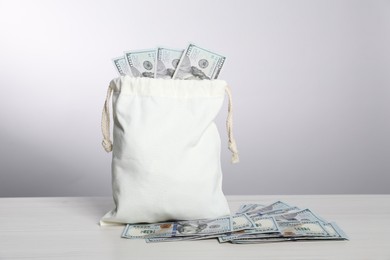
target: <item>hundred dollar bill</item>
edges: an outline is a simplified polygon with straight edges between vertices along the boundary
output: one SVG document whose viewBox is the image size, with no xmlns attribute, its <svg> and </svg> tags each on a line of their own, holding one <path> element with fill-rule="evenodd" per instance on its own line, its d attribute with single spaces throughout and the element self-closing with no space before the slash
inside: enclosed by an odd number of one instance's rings
<svg viewBox="0 0 390 260">
<path fill-rule="evenodd" d="M 348 237 L 340 228 L 336 223 L 332 222 L 330 223 L 326 223 L 322 225 L 329 234 L 329 236 L 330 236 L 337 239 L 337 238 L 342 239 L 348 239 Z"/>
<path fill-rule="evenodd" d="M 147 242 L 162 242 L 181 241 L 188 241 L 203 240 L 213 238 L 217 238 L 226 233 L 221 233 L 223 234 L 211 234 L 203 235 L 185 236 L 166 237 L 162 238 L 149 238 L 148 237 Z"/>
<path fill-rule="evenodd" d="M 147 243 L 151 243 L 168 242 L 175 242 L 179 241 L 192 240 L 190 239 L 197 237 L 195 236 L 183 236 L 177 237 L 179 236 L 176 236 L 172 237 L 153 237 L 145 238 L 145 240 Z"/>
<path fill-rule="evenodd" d="M 256 204 L 252 205 L 252 206 L 245 209 L 244 212 L 244 213 L 253 214 L 262 214 L 274 212 L 278 210 L 284 209 L 291 208 L 291 206 L 281 201 L 278 201 L 264 207 L 259 206 Z"/>
<path fill-rule="evenodd" d="M 276 220 L 276 221 L 281 222 L 287 222 L 285 221 L 291 222 L 296 221 L 294 222 L 305 221 L 318 221 L 323 223 L 327 223 L 326 221 L 322 219 L 317 216 L 309 209 L 305 209 L 299 211 L 277 215 L 274 216 Z"/>
<path fill-rule="evenodd" d="M 236 212 L 236 214 L 240 214 L 246 212 L 244 211 L 250 207 L 254 207 L 261 208 L 265 206 L 263 204 L 259 204 L 255 203 L 257 204 L 244 204 L 240 205 L 239 209 Z"/>
<path fill-rule="evenodd" d="M 275 238 L 282 237 L 281 233 L 277 232 L 273 233 L 253 233 L 255 234 L 248 233 L 244 230 L 240 231 L 226 234 L 221 234 L 223 235 L 218 236 L 218 241 L 221 243 L 232 241 L 238 239 L 260 239 Z"/>
<path fill-rule="evenodd" d="M 154 49 L 147 49 L 149 50 L 129 51 L 124 52 L 125 58 L 127 62 L 133 77 L 145 77 L 154 78 L 155 63 L 156 57 L 156 50 Z"/>
<path fill-rule="evenodd" d="M 122 237 L 132 239 L 144 238 L 153 237 L 170 237 L 174 235 L 175 233 L 176 227 L 176 223 L 172 222 L 166 222 L 166 223 L 144 224 L 127 224 L 122 234 Z"/>
<path fill-rule="evenodd" d="M 245 209 L 246 208 L 254 204 L 243 204 L 241 205 L 240 206 L 236 212 L 236 214 L 238 214 L 243 213 L 243 212 Z"/>
<path fill-rule="evenodd" d="M 235 239 L 231 241 L 234 244 L 261 244 L 268 243 L 283 242 L 288 241 L 293 239 L 282 237 L 274 237 L 276 238 L 270 237 L 272 238 L 255 239 L 257 238 L 245 238 Z"/>
<path fill-rule="evenodd" d="M 213 238 L 217 238 L 222 235 L 219 233 L 216 234 L 212 233 L 211 234 L 201 235 L 180 236 L 168 237 L 157 237 L 145 238 L 146 242 L 150 243 L 157 242 L 167 242 L 180 241 L 201 240 Z"/>
<path fill-rule="evenodd" d="M 280 234 L 278 226 L 275 221 L 273 217 L 252 216 L 248 216 L 252 219 L 251 220 L 255 225 L 255 227 L 248 229 L 242 230 L 221 235 L 219 239 L 220 242 L 224 242 L 239 238 L 239 237 L 251 234 L 263 234 L 268 233 L 273 235 L 274 236 L 276 234 L 280 236 Z"/>
<path fill-rule="evenodd" d="M 279 232 L 278 226 L 275 220 L 272 216 L 268 216 L 254 215 L 255 216 L 250 216 L 250 217 L 252 221 L 255 225 L 256 226 L 252 229 L 245 231 L 245 233 L 268 233 Z"/>
<path fill-rule="evenodd" d="M 293 212 L 295 212 L 301 210 L 300 208 L 296 207 L 290 207 L 292 208 L 278 209 L 274 211 L 265 212 L 260 214 L 262 216 L 274 216 L 288 213 Z M 255 214 L 256 216 L 256 213 L 249 213 L 251 214 Z"/>
<path fill-rule="evenodd" d="M 279 235 L 275 234 L 250 234 L 238 236 L 231 240 L 223 237 L 219 238 L 219 242 L 224 242 L 229 241 L 233 243 L 257 243 L 276 242 L 285 241 L 308 240 L 344 240 L 348 239 L 344 232 L 339 229 L 335 223 L 329 223 L 323 224 L 317 221 L 313 222 L 297 223 L 290 223 L 286 222 L 281 224 L 284 236 Z M 296 229 L 298 229 L 300 233 L 295 233 Z M 294 229 L 294 234 L 292 234 L 291 229 Z M 325 230 L 327 234 L 323 231 Z"/>
<path fill-rule="evenodd" d="M 120 76 L 129 75 L 131 75 L 131 73 L 126 60 L 124 56 L 120 56 L 112 59 L 114 65 L 117 71 Z"/>
<path fill-rule="evenodd" d="M 310 236 L 301 236 L 291 237 L 290 241 L 291 240 L 348 240 L 348 238 L 342 230 L 334 223 L 320 223 L 324 229 L 328 232 L 328 235 L 326 236 L 314 236 L 316 235 Z"/>
<path fill-rule="evenodd" d="M 228 216 L 215 219 L 205 219 L 149 224 L 128 224 L 122 233 L 122 237 L 132 239 L 143 238 L 149 243 L 159 242 L 186 241 L 214 238 L 218 238 L 219 243 L 228 242 L 238 244 L 261 243 L 288 241 L 315 240 L 348 240 L 346 234 L 333 222 L 329 223 L 316 215 L 311 210 L 307 209 L 302 210 L 296 207 L 290 207 L 284 202 L 278 201 L 267 206 L 258 206 L 261 204 L 243 204 L 239 209 L 240 212 L 248 210 L 255 214 L 241 213 L 232 216 Z"/>
<path fill-rule="evenodd" d="M 229 234 L 223 234 L 219 236 L 218 237 L 218 241 L 221 243 L 227 242 L 239 239 L 255 239 L 260 240 L 258 239 L 276 238 L 281 237 L 281 234 L 279 233 L 267 233 L 249 234 L 245 233 L 244 229 L 243 231 L 240 231 Z"/>
<path fill-rule="evenodd" d="M 278 222 L 278 225 L 281 233 L 283 237 L 311 237 L 309 236 L 320 237 L 329 236 L 329 234 L 325 229 L 320 222 L 316 221 L 306 221 L 304 222 Z"/>
<path fill-rule="evenodd" d="M 226 58 L 225 57 L 205 49 L 199 47 L 193 44 L 189 44 L 182 56 L 175 72 L 172 79 L 184 79 L 182 80 L 196 79 L 200 80 L 207 79 L 215 79 L 217 78 L 224 63 Z"/>
<path fill-rule="evenodd" d="M 121 237 L 133 239 L 142 238 L 149 239 L 148 242 L 159 242 L 183 240 L 185 236 L 189 239 L 195 236 L 202 237 L 224 233 L 232 231 L 230 216 L 213 219 L 209 219 L 193 220 L 161 223 L 149 224 L 128 224 L 125 228 Z M 164 239 L 166 238 L 173 238 L 171 239 Z"/>
<path fill-rule="evenodd" d="M 261 208 L 265 206 L 261 204 L 244 204 L 239 207 L 239 208 L 236 212 L 236 214 L 244 213 L 247 212 L 248 209 L 253 208 Z"/>
<path fill-rule="evenodd" d="M 241 230 L 253 228 L 255 227 L 255 223 L 245 214 L 238 214 L 231 216 L 231 221 L 232 231 L 236 231 Z"/>
<path fill-rule="evenodd" d="M 197 220 L 181 221 L 177 222 L 176 232 L 175 235 L 178 236 L 185 236 L 204 235 L 219 234 L 233 231 L 232 230 L 231 222 L 230 220 L 230 216 L 226 216 L 228 217 L 224 217 L 213 219 L 207 219 Z"/>
<path fill-rule="evenodd" d="M 168 79 L 172 78 L 173 75 L 176 69 L 184 50 L 171 49 L 158 47 L 156 50 L 156 62 L 154 78 L 164 78 Z"/>
</svg>

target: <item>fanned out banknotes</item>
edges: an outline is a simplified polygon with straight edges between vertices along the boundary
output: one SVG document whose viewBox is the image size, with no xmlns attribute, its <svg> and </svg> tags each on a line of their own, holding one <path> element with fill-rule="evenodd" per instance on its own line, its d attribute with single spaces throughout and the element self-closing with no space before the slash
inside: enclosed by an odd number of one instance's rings
<svg viewBox="0 0 390 260">
<path fill-rule="evenodd" d="M 158 242 L 187 241 L 206 239 L 217 239 L 221 243 L 229 242 L 236 244 L 268 243 L 272 242 L 293 241 L 322 240 L 348 240 L 348 236 L 333 222 L 329 222 L 316 215 L 309 208 L 301 209 L 295 206 L 291 206 L 280 200 L 269 205 L 255 204 L 247 204 L 241 205 L 238 211 L 233 215 L 212 219 L 205 219 L 146 224 L 127 224 L 122 234 L 122 238 L 133 239 L 145 239 L 147 243 Z"/>
<path fill-rule="evenodd" d="M 185 50 L 181 49 L 174 49 L 158 47 L 154 49 L 139 50 L 131 51 L 125 51 L 123 56 L 117 57 L 112 59 L 114 65 L 117 71 L 120 76 L 128 75 L 132 77 L 146 77 L 153 78 L 176 79 L 186 80 L 195 79 L 195 80 L 214 79 L 218 77 L 226 58 L 225 57 L 193 44 L 189 44 Z"/>
</svg>

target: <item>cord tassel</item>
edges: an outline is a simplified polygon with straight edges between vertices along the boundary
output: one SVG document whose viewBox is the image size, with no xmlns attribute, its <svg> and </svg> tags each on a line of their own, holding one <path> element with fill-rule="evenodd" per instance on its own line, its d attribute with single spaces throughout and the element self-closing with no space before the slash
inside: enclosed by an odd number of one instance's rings
<svg viewBox="0 0 390 260">
<path fill-rule="evenodd" d="M 239 162 L 239 158 L 238 151 L 235 139 L 233 135 L 233 111 L 232 98 L 232 94 L 230 89 L 229 86 L 226 86 L 225 90 L 227 94 L 228 98 L 228 113 L 226 123 L 228 138 L 228 147 L 232 154 L 231 162 L 233 163 L 237 163 Z"/>
<path fill-rule="evenodd" d="M 112 93 L 112 89 L 111 84 L 108 89 L 102 113 L 101 125 L 101 129 L 103 136 L 102 146 L 103 146 L 106 152 L 111 152 L 112 150 L 112 143 L 110 139 L 110 120 L 109 105 L 109 101 Z"/>
</svg>

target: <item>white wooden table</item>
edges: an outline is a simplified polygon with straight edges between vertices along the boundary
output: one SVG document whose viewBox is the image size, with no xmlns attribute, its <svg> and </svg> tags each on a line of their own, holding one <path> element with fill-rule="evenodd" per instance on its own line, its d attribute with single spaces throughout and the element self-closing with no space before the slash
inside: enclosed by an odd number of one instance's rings
<svg viewBox="0 0 390 260">
<path fill-rule="evenodd" d="M 349 235 L 350 241 L 326 241 L 292 242 L 244 245 L 237 245 L 228 243 L 220 244 L 215 240 L 191 241 L 147 244 L 142 240 L 129 240 L 120 238 L 123 226 L 99 226 L 98 222 L 101 216 L 113 206 L 111 198 L 103 197 L 71 197 L 49 198 L 0 198 L 0 259 L 118 259 L 274 259 L 354 259 L 390 259 L 390 195 L 330 195 L 284 196 L 232 196 L 228 197 L 231 209 L 235 210 L 240 204 L 255 202 L 266 204 L 278 200 L 282 200 L 288 203 L 302 208 L 307 207 L 314 211 L 319 215 L 329 221 L 333 220 Z"/>
</svg>

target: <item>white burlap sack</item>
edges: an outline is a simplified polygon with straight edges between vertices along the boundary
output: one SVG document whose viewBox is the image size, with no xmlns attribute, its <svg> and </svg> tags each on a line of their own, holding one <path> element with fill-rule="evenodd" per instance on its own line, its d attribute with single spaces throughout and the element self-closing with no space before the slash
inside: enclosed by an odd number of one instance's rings
<svg viewBox="0 0 390 260">
<path fill-rule="evenodd" d="M 229 147 L 233 154 L 232 161 L 238 162 L 237 150 L 231 130 L 231 99 L 230 92 L 225 81 L 219 80 L 181 80 L 122 77 L 111 80 L 102 116 L 103 145 L 107 152 L 112 151 L 112 191 L 116 207 L 101 218 L 101 223 L 124 223 L 157 222 L 175 219 L 184 220 L 221 217 L 230 213 L 226 199 L 222 191 L 222 175 L 220 159 L 220 137 L 214 121 L 223 103 L 225 92 L 229 93 L 229 113 L 227 122 L 229 139 Z M 114 124 L 113 131 L 113 145 L 110 140 L 109 101 L 112 92 L 112 99 Z"/>
</svg>

